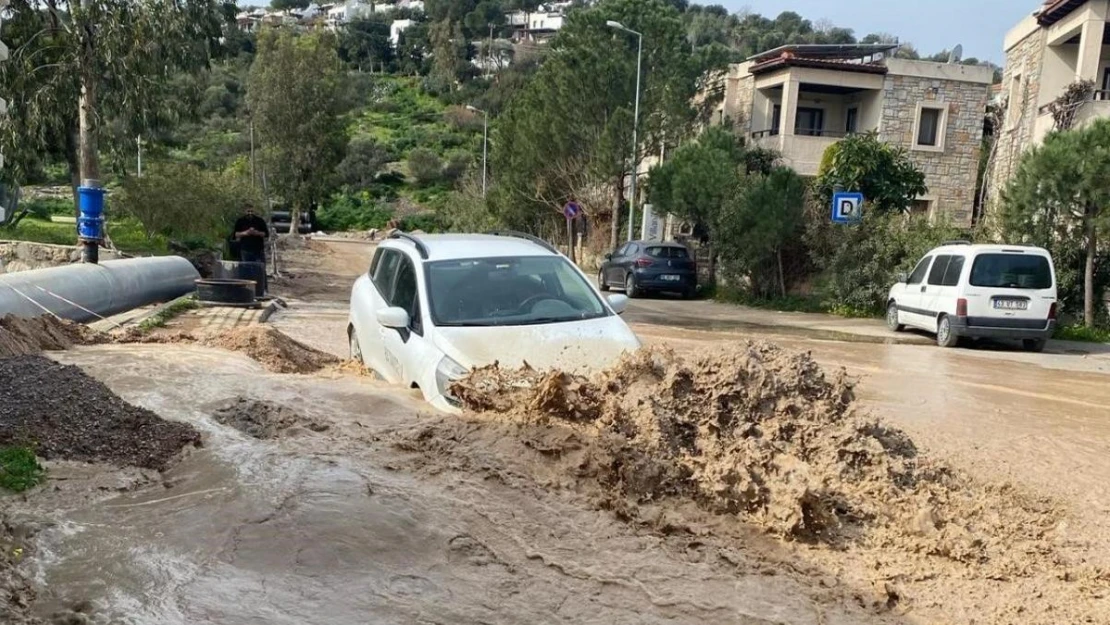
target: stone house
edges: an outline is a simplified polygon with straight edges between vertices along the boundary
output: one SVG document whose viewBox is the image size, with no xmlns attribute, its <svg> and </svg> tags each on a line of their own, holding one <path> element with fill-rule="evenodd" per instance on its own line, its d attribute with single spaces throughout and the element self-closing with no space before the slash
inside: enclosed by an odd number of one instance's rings
<svg viewBox="0 0 1110 625">
<path fill-rule="evenodd" d="M 928 192 L 916 200 L 910 209 L 934 217 L 943 216 L 958 224 L 971 225 L 984 117 L 994 73 L 988 67 L 893 59 L 897 44 L 847 45 L 789 45 L 756 55 L 743 63 L 731 65 L 723 80 L 723 97 L 713 114 L 715 123 L 728 119 L 753 143 L 777 150 L 788 165 L 804 176 L 815 176 L 826 148 L 851 133 L 876 131 L 881 139 L 906 148 L 914 162 L 925 173 Z"/>
<path fill-rule="evenodd" d="M 1041 142 L 1046 135 L 1056 127 L 1049 108 L 1073 82 L 1083 80 L 1094 81 L 1094 91 L 1076 111 L 1075 123 L 1079 126 L 1101 117 L 1110 117 L 1110 49 L 1107 23 L 1110 19 L 1110 0 L 1049 0 L 1010 30 L 1005 40 L 1006 60 L 1002 86 L 1002 100 L 1005 105 L 989 170 L 988 189 L 994 198 L 1012 175 L 1025 151 Z"/>
</svg>

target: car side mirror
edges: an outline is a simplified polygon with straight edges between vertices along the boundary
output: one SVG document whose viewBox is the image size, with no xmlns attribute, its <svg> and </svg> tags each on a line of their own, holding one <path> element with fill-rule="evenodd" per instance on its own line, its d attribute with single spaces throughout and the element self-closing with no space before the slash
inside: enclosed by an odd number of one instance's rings
<svg viewBox="0 0 1110 625">
<path fill-rule="evenodd" d="M 606 255 L 605 253 L 604 259 L 608 261 L 612 260 L 613 256 L 613 254 L 611 253 L 607 253 Z"/>
<path fill-rule="evenodd" d="M 901 272 L 896 275 L 897 283 L 904 284 L 908 282 L 908 274 L 904 272 Z"/>
<path fill-rule="evenodd" d="M 398 307 L 391 307 L 382 309 L 377 312 L 377 321 L 384 327 L 399 330 L 407 329 L 411 322 L 408 312 L 402 308 Z"/>
<path fill-rule="evenodd" d="M 614 312 L 619 315 L 626 311 L 629 303 L 629 299 L 626 295 L 620 294 L 612 294 L 607 297 L 609 305 Z"/>
</svg>

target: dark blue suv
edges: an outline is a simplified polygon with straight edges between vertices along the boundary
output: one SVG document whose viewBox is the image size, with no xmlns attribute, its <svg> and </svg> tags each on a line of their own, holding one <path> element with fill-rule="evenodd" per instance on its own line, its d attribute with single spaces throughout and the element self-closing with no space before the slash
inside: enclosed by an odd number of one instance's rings
<svg viewBox="0 0 1110 625">
<path fill-rule="evenodd" d="M 627 243 L 612 254 L 607 255 L 598 275 L 598 285 L 603 292 L 612 288 L 622 288 L 628 297 L 633 298 L 649 292 L 664 292 L 677 293 L 687 298 L 694 297 L 697 289 L 697 277 L 696 264 L 691 253 L 685 246 L 674 242 L 632 241 Z"/>
</svg>

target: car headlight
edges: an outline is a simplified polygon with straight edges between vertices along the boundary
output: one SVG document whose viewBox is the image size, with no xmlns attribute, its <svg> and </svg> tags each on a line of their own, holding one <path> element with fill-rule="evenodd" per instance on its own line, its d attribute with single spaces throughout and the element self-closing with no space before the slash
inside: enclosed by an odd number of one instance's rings
<svg viewBox="0 0 1110 625">
<path fill-rule="evenodd" d="M 447 401 L 453 404 L 457 404 L 458 400 L 454 398 L 450 391 L 450 385 L 454 382 L 466 376 L 470 371 L 446 355 L 444 356 L 438 364 L 436 370 L 436 381 L 439 392 Z"/>
</svg>

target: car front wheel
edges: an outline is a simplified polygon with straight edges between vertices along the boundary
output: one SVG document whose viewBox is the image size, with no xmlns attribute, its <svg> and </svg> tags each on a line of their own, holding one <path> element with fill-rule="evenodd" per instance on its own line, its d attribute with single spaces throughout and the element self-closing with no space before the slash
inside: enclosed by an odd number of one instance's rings
<svg viewBox="0 0 1110 625">
<path fill-rule="evenodd" d="M 952 329 L 950 319 L 946 314 L 938 319 L 937 334 L 937 344 L 941 347 L 948 348 L 955 347 L 959 341 L 958 335 Z"/>
<path fill-rule="evenodd" d="M 886 317 L 886 322 L 889 329 L 895 332 L 901 332 L 905 330 L 905 325 L 900 323 L 899 317 L 899 313 L 897 305 L 894 301 L 891 301 L 888 306 Z"/>
<path fill-rule="evenodd" d="M 356 330 L 353 327 L 348 330 L 349 338 L 350 360 L 363 365 L 365 364 L 363 358 Z"/>
</svg>

